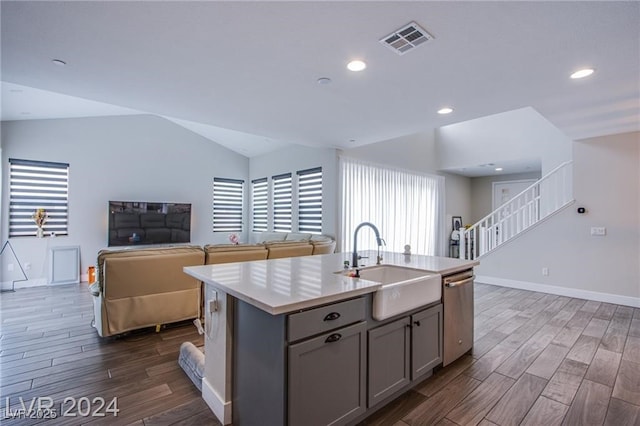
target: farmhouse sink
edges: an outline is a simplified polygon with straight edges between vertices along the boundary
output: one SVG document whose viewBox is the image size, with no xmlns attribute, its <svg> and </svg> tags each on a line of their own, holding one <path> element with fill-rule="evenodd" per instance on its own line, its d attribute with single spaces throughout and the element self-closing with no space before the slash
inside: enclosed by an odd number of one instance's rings
<svg viewBox="0 0 640 426">
<path fill-rule="evenodd" d="M 373 294 L 372 317 L 377 320 L 382 320 L 440 300 L 442 292 L 441 285 L 441 275 L 419 270 L 391 265 L 381 265 L 360 269 L 360 278 L 378 282 L 384 285 Z"/>
</svg>

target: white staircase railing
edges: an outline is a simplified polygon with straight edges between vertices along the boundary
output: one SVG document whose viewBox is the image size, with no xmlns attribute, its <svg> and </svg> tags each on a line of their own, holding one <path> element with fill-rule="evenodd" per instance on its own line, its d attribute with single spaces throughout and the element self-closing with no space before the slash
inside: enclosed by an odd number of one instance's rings
<svg viewBox="0 0 640 426">
<path fill-rule="evenodd" d="M 565 162 L 469 228 L 460 233 L 460 259 L 475 259 L 488 253 L 568 204 L 573 201 L 572 178 L 572 162 Z"/>
</svg>

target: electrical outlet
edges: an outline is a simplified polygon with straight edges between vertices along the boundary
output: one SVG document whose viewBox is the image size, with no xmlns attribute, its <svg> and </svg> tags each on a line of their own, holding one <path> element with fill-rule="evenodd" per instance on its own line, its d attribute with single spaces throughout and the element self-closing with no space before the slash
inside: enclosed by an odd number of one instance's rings
<svg viewBox="0 0 640 426">
<path fill-rule="evenodd" d="M 10 272 L 14 271 L 14 265 L 13 263 L 9 263 L 7 266 L 7 270 Z"/>
<path fill-rule="evenodd" d="M 544 276 L 548 276 L 549 274 L 549 268 L 547 267 L 543 267 L 542 270 L 542 275 Z"/>
<path fill-rule="evenodd" d="M 606 228 L 604 227 L 592 227 L 591 230 L 591 236 L 605 236 L 606 234 Z"/>
</svg>

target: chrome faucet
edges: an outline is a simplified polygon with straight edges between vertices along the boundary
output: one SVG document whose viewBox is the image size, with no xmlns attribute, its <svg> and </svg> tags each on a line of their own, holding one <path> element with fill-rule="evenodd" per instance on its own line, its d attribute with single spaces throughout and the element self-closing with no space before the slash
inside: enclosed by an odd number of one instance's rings
<svg viewBox="0 0 640 426">
<path fill-rule="evenodd" d="M 364 226 L 368 226 L 374 231 L 377 242 L 378 247 L 377 260 L 376 264 L 380 265 L 382 258 L 380 255 L 380 247 L 384 244 L 384 240 L 380 236 L 380 234 L 376 226 L 369 222 L 363 222 L 357 226 L 354 232 L 353 241 L 354 239 L 354 245 L 352 257 L 352 268 L 358 268 L 358 263 L 359 257 L 357 251 L 357 238 L 359 230 Z"/>
</svg>

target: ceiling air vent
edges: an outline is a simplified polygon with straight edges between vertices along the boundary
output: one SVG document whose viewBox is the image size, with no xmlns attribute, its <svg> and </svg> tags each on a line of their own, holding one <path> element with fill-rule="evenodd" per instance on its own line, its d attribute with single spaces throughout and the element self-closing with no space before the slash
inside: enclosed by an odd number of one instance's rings
<svg viewBox="0 0 640 426">
<path fill-rule="evenodd" d="M 422 44 L 435 38 L 413 21 L 405 26 L 382 38 L 379 41 L 400 55 L 402 55 Z"/>
</svg>

